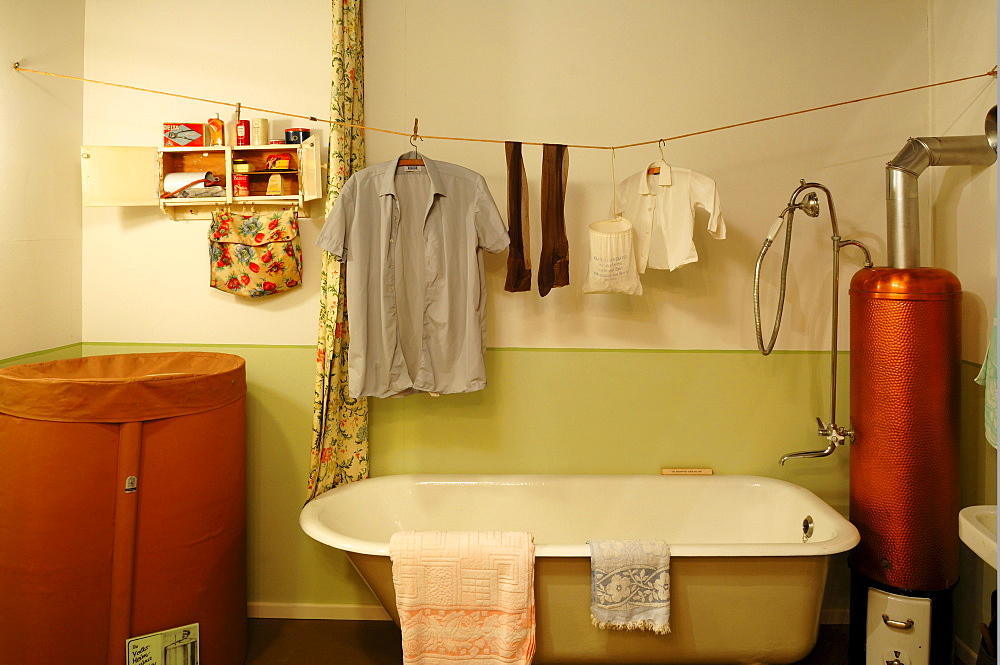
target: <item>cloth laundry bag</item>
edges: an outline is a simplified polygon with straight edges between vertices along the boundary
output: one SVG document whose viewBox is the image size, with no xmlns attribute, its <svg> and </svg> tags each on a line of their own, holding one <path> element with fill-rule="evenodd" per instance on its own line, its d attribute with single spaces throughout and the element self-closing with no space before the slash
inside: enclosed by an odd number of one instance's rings
<svg viewBox="0 0 1000 665">
<path fill-rule="evenodd" d="M 211 275 L 210 286 L 219 290 L 247 297 L 263 297 L 286 291 L 301 284 L 302 251 L 299 238 L 296 209 L 272 213 L 247 215 L 221 211 L 214 212 L 208 234 L 210 247 Z"/>
<path fill-rule="evenodd" d="M 619 216 L 612 219 L 595 222 L 589 225 L 590 258 L 587 277 L 583 289 L 583 293 L 621 293 L 631 295 L 642 295 L 642 288 L 636 268 L 633 244 L 633 227 L 631 222 Z"/>
</svg>

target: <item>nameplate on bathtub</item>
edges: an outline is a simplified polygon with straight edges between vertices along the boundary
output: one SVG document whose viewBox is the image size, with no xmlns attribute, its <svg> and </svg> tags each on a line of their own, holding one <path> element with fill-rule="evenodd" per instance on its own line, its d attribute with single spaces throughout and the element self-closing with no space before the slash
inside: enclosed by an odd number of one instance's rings
<svg viewBox="0 0 1000 665">
<path fill-rule="evenodd" d="M 708 476 L 713 475 L 713 468 L 661 468 L 660 473 L 663 475 L 688 476 Z"/>
</svg>

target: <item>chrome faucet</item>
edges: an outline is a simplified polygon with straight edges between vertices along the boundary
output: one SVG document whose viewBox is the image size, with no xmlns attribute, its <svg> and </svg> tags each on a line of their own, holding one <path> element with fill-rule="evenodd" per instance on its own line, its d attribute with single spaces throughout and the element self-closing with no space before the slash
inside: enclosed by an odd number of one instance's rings
<svg viewBox="0 0 1000 665">
<path fill-rule="evenodd" d="M 838 446 L 842 445 L 849 439 L 853 440 L 854 435 L 854 431 L 838 425 L 834 422 L 824 423 L 820 417 L 817 417 L 818 431 L 818 435 L 827 439 L 828 443 L 828 447 L 823 450 L 809 451 L 803 451 L 785 455 L 780 459 L 779 464 L 782 465 L 789 459 L 824 457 L 831 455 L 835 451 Z"/>
</svg>

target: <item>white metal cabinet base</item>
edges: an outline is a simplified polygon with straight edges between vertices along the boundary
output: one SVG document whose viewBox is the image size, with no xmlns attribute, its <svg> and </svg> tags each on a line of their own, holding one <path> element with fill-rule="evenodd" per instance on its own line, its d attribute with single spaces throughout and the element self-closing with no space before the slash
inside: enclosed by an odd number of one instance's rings
<svg viewBox="0 0 1000 665">
<path fill-rule="evenodd" d="M 883 665 L 897 661 L 903 665 L 929 665 L 929 657 L 931 626 L 931 600 L 927 598 L 900 596 L 869 587 L 867 611 L 866 665 Z"/>
</svg>

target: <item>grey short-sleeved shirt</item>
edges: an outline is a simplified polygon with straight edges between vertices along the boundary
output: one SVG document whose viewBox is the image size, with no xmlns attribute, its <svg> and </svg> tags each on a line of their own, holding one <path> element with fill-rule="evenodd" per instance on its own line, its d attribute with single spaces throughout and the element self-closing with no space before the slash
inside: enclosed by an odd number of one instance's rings
<svg viewBox="0 0 1000 665">
<path fill-rule="evenodd" d="M 353 175 L 343 188 L 317 240 L 317 245 L 342 259 L 347 268 L 347 310 L 350 323 L 349 390 L 351 397 L 372 396 L 381 397 L 400 396 L 416 392 L 459 393 L 483 389 L 486 384 L 484 367 L 486 288 L 482 249 L 495 254 L 509 245 L 506 229 L 483 176 L 463 167 L 420 156 L 425 166 L 398 166 L 398 160 L 418 156 L 410 152 L 398 158 L 372 166 Z"/>
</svg>

